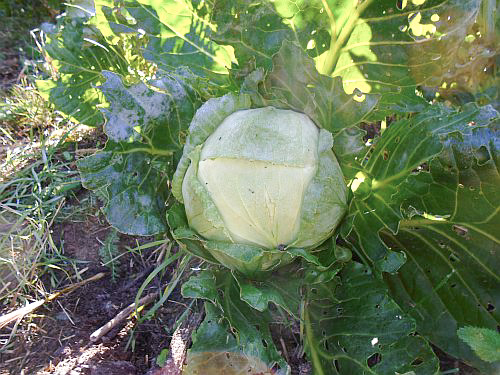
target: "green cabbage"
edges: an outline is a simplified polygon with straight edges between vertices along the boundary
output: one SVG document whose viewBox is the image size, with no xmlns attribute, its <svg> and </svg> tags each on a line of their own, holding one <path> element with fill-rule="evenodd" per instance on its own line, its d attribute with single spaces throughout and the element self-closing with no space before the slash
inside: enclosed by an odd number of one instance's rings
<svg viewBox="0 0 500 375">
<path fill-rule="evenodd" d="M 309 117 L 302 113 L 270 107 L 251 109 L 242 109 L 247 103 L 232 95 L 206 104 L 208 108 L 200 108 L 199 112 L 207 114 L 217 110 L 219 105 L 225 103 L 225 117 L 216 124 L 196 115 L 193 121 L 184 154 L 175 176 L 173 192 L 184 205 L 189 227 L 206 241 L 205 247 L 213 257 L 226 266 L 246 273 L 249 267 L 254 271 L 263 271 L 274 268 L 293 259 L 287 251 L 294 248 L 313 249 L 330 237 L 346 211 L 346 186 L 338 163 L 332 150 L 333 139 L 331 133 L 317 127 Z M 245 246 L 253 252 L 262 253 L 258 265 L 245 265 L 233 255 Z"/>
</svg>

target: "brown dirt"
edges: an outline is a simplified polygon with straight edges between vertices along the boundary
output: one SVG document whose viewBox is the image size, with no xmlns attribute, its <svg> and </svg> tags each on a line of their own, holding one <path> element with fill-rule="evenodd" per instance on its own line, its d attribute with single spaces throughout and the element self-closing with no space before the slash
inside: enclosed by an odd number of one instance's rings
<svg viewBox="0 0 500 375">
<path fill-rule="evenodd" d="M 117 262 L 116 276 L 114 282 L 107 268 L 102 266 L 99 252 L 106 237 L 112 229 L 98 216 L 88 216 L 86 220 L 79 222 L 69 222 L 55 226 L 53 236 L 58 246 L 63 249 L 66 257 L 77 260 L 77 269 L 81 272 L 86 271 L 80 276 L 84 279 L 103 271 L 108 272 L 107 276 L 95 282 L 91 282 L 82 287 L 47 304 L 35 312 L 36 316 L 24 320 L 32 323 L 19 326 L 12 350 L 0 354 L 0 374 L 56 374 L 87 375 L 110 374 L 143 374 L 154 365 L 154 360 L 161 350 L 168 347 L 174 323 L 186 309 L 184 301 L 176 289 L 170 299 L 158 310 L 153 319 L 137 325 L 136 319 L 128 319 L 97 342 L 91 342 L 89 337 L 97 329 L 106 323 L 124 308 L 134 302 L 138 290 L 144 280 L 154 268 L 155 257 L 151 256 L 151 250 L 143 250 L 142 257 L 126 250 L 126 246 L 132 247 L 151 241 L 151 238 L 135 238 L 128 236 L 119 236 L 118 249 L 124 254 Z M 157 277 L 144 292 L 144 295 L 168 283 L 168 270 L 163 277 Z M 45 278 L 47 289 L 60 289 L 68 283 L 67 278 L 63 285 L 51 288 L 50 277 Z M 68 264 L 66 272 L 72 276 L 76 271 Z M 11 324 L 5 331 L 13 329 Z M 62 280 L 64 272 L 59 271 Z"/>
</svg>

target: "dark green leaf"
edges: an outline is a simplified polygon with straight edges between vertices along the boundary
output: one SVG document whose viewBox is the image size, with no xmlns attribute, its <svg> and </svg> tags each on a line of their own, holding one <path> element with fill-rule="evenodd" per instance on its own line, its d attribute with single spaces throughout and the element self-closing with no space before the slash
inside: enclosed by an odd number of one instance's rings
<svg viewBox="0 0 500 375">
<path fill-rule="evenodd" d="M 308 289 L 307 302 L 304 312 L 304 320 L 306 339 L 306 349 L 313 366 L 314 375 L 339 374 L 402 374 L 412 371 L 416 374 L 429 375 L 438 373 L 438 361 L 427 343 L 415 334 L 416 325 L 413 319 L 407 316 L 389 296 L 385 285 L 372 275 L 370 269 L 358 263 L 350 263 L 340 274 L 340 278 L 329 283 L 313 286 Z"/>
<path fill-rule="evenodd" d="M 256 310 L 261 311 L 267 310 L 270 302 L 281 307 L 293 316 L 298 317 L 298 314 L 301 300 L 301 296 L 299 292 L 300 287 L 304 284 L 304 280 L 300 272 L 294 268 L 287 267 L 271 274 L 264 280 L 252 280 L 236 274 L 234 276 L 238 283 L 240 290 L 240 298 Z"/>
<path fill-rule="evenodd" d="M 392 196 L 403 188 L 398 186 L 415 171 L 421 170 L 426 163 L 441 152 L 443 148 L 444 137 L 452 133 L 467 135 L 472 131 L 472 123 L 478 126 L 485 126 L 495 114 L 488 108 L 479 109 L 475 106 L 469 106 L 459 113 L 440 106 L 435 106 L 409 119 L 395 122 L 386 130 L 364 157 L 359 158 L 360 170 L 350 184 L 355 197 L 351 202 L 347 220 L 353 220 L 353 230 L 360 256 L 365 260 L 374 262 L 376 267 L 387 272 L 395 272 L 404 262 L 404 255 L 391 253 L 380 239 L 378 233 L 382 229 L 395 234 L 398 229 L 399 222 L 403 217 L 400 210 L 403 196 L 396 199 Z M 449 201 L 439 198 L 440 202 L 445 203 Z"/>
<path fill-rule="evenodd" d="M 393 296 L 404 309 L 416 319 L 420 332 L 444 350 L 481 368 L 486 372 L 491 371 L 473 355 L 469 347 L 458 339 L 456 332 L 459 327 L 466 325 L 496 329 L 500 318 L 499 310 L 500 300 L 498 271 L 500 264 L 498 254 L 500 247 L 498 232 L 500 225 L 500 199 L 499 190 L 500 182 L 498 156 L 500 134 L 497 123 L 485 128 L 477 128 L 481 123 L 476 117 L 469 120 L 471 135 L 454 134 L 446 139 L 444 151 L 429 164 L 430 172 L 424 171 L 411 175 L 398 189 L 397 200 L 404 199 L 403 208 L 407 218 L 401 222 L 398 236 L 387 231 L 383 231 L 383 237 L 390 247 L 407 252 L 408 260 L 397 276 L 387 277 Z"/>
<path fill-rule="evenodd" d="M 191 276 L 189 280 L 182 285 L 182 295 L 187 298 L 200 298 L 205 299 L 215 304 L 217 298 L 216 277 L 212 271 L 202 271 L 197 275 Z"/>
<path fill-rule="evenodd" d="M 194 298 L 207 298 L 207 296 L 217 296 L 215 304 L 206 302 L 205 306 L 206 316 L 204 321 L 193 337 L 193 345 L 188 354 L 188 366 L 198 366 L 200 361 L 204 361 L 209 371 L 203 373 L 211 374 L 216 370 L 223 371 L 233 359 L 238 363 L 243 357 L 245 366 L 257 366 L 262 372 L 262 367 L 269 369 L 277 365 L 279 369 L 279 374 L 289 374 L 290 369 L 288 365 L 279 354 L 272 340 L 269 328 L 271 317 L 268 311 L 260 312 L 252 308 L 246 303 L 239 299 L 240 288 L 230 273 L 226 271 L 212 274 L 216 281 L 215 284 L 209 275 L 210 271 L 206 271 L 203 276 L 198 276 L 190 280 L 191 284 L 202 282 L 203 288 L 188 288 L 188 296 Z M 218 361 L 220 354 L 227 357 L 225 361 Z M 201 355 L 192 357 L 197 353 Z"/>
</svg>

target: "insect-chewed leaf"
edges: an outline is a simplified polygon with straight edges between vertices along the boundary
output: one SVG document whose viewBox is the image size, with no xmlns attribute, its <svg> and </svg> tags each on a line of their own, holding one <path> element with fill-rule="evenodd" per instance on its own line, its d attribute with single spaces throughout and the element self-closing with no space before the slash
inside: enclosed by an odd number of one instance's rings
<svg viewBox="0 0 500 375">
<path fill-rule="evenodd" d="M 273 69 L 265 82 L 267 93 L 274 105 L 288 107 L 307 114 L 319 126 L 335 134 L 341 130 L 358 124 L 371 112 L 378 100 L 378 95 L 349 95 L 344 92 L 341 78 L 332 78 L 318 73 L 311 58 L 296 44 L 285 41 L 277 54 L 272 57 Z"/>
<path fill-rule="evenodd" d="M 221 272 L 205 271 L 200 274 L 190 278 L 188 287 L 183 288 L 183 295 L 192 298 L 201 298 L 207 300 L 205 304 L 205 318 L 193 337 L 193 344 L 188 353 L 188 374 L 211 374 L 203 369 L 231 374 L 237 370 L 256 370 L 251 374 L 257 374 L 261 371 L 273 370 L 272 374 L 289 375 L 290 369 L 287 363 L 280 355 L 272 340 L 269 325 L 271 318 L 269 311 L 259 312 L 240 299 L 240 289 L 230 272 Z"/>
<path fill-rule="evenodd" d="M 339 273 L 339 279 L 326 283 L 308 287 L 306 304 L 304 308 L 304 321 L 306 340 L 306 350 L 313 366 L 313 374 L 400 374 L 412 372 L 417 375 L 430 375 L 438 373 L 438 361 L 430 347 L 422 338 L 415 334 L 416 324 L 412 318 L 404 314 L 400 307 L 388 296 L 388 291 L 385 285 L 371 274 L 369 268 L 358 263 L 351 262 Z"/>
<path fill-rule="evenodd" d="M 187 66 L 198 75 L 210 77 L 223 82 L 232 61 L 231 51 L 225 46 L 220 46 L 211 39 L 214 27 L 206 4 L 184 0 L 170 0 L 159 2 L 143 0 L 128 0 L 120 2 L 109 0 L 96 0 L 97 23 L 105 36 L 110 40 L 114 40 L 122 33 L 128 33 L 139 34 L 148 39 L 148 43 L 143 50 L 143 54 L 146 59 L 157 64 L 159 68 L 165 71 L 169 71 L 181 66 Z"/>
<path fill-rule="evenodd" d="M 109 108 L 103 110 L 107 120 L 105 127 L 105 132 L 112 141 L 127 143 L 137 141 L 144 143 L 145 151 L 149 148 L 152 155 L 158 150 L 162 152 L 172 152 L 182 148 L 190 120 L 201 103 L 201 100 L 194 89 L 195 78 L 189 70 L 181 68 L 166 74 L 162 75 L 156 79 L 149 81 L 147 85 L 143 83 L 126 86 L 120 76 L 108 71 L 102 72 L 106 80 L 100 88 L 109 103 Z"/>
<path fill-rule="evenodd" d="M 497 124 L 476 128 L 479 122 L 470 119 L 471 134 L 464 136 L 456 134 L 447 138 L 443 152 L 429 163 L 429 171 L 421 171 L 408 177 L 399 187 L 394 199 L 402 202 L 406 218 L 400 224 L 400 229 L 397 235 L 384 230 L 382 236 L 387 244 L 395 250 L 405 250 L 409 259 L 397 275 L 387 277 L 393 298 L 410 314 L 416 319 L 419 332 L 428 337 L 441 348 L 455 356 L 471 362 L 486 373 L 493 373 L 491 367 L 478 359 L 467 345 L 457 338 L 455 333 L 460 326 L 471 325 L 496 330 L 500 320 L 499 263 L 500 239 L 497 232 L 500 227 L 500 178 L 497 165 L 500 135 Z"/>
<path fill-rule="evenodd" d="M 63 18 L 58 27 L 50 27 L 49 40 L 44 46 L 44 51 L 53 66 L 58 72 L 59 77 L 57 81 L 47 80 L 37 80 L 37 86 L 44 97 L 54 104 L 55 108 L 79 122 L 88 125 L 95 126 L 104 124 L 104 117 L 97 108 L 105 102 L 104 95 L 95 87 L 105 81 L 101 73 L 104 70 L 111 70 L 123 74 L 127 74 L 127 62 L 121 55 L 119 51 L 113 49 L 104 39 L 98 31 L 93 31 L 91 36 L 85 34 L 86 27 L 83 19 L 69 19 Z"/>
<path fill-rule="evenodd" d="M 360 256 L 374 262 L 383 271 L 394 273 L 404 261 L 404 257 L 400 255 L 398 263 L 394 256 L 401 253 L 389 252 L 379 237 L 379 232 L 383 229 L 388 233 L 397 233 L 400 221 L 403 217 L 400 208 L 402 201 L 406 198 L 404 194 L 395 194 L 406 189 L 401 184 L 424 166 L 443 151 L 444 139 L 452 133 L 461 134 L 465 137 L 469 137 L 474 126 L 486 126 L 498 115 L 488 107 L 479 108 L 471 105 L 458 112 L 439 106 L 432 107 L 414 117 L 393 123 L 382 135 L 377 142 L 365 156 L 360 158 L 359 171 L 351 181 L 350 186 L 355 197 L 352 201 L 348 215 L 353 222 L 353 234 L 357 240 Z M 429 194 L 429 199 L 434 200 L 437 196 Z M 454 188 L 459 186 L 458 181 L 454 181 Z M 449 200 L 438 199 L 443 204 Z"/>
</svg>

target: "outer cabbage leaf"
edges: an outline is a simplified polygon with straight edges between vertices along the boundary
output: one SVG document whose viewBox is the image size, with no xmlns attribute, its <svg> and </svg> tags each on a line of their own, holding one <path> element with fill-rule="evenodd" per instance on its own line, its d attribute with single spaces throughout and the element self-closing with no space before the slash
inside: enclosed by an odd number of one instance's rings
<svg viewBox="0 0 500 375">
<path fill-rule="evenodd" d="M 405 259 L 404 253 L 389 251 L 380 238 L 378 233 L 383 229 L 391 233 L 397 233 L 400 220 L 403 218 L 400 208 L 402 197 L 394 200 L 394 194 L 401 190 L 400 185 L 415 171 L 430 160 L 441 153 L 445 137 L 451 133 L 458 132 L 464 136 L 471 135 L 472 125 L 485 126 L 498 115 L 489 107 L 479 108 L 471 104 L 458 113 L 445 107 L 435 106 L 409 119 L 395 122 L 385 131 L 365 156 L 359 158 L 358 171 L 350 183 L 354 195 L 343 231 L 344 237 L 351 233 L 358 248 L 358 255 L 367 262 L 372 262 L 380 271 L 395 272 Z"/>
<path fill-rule="evenodd" d="M 48 34 L 49 41 L 44 45 L 43 51 L 46 57 L 59 76 L 58 81 L 48 80 L 37 80 L 37 86 L 41 93 L 60 111 L 81 123 L 94 126 L 104 124 L 104 117 L 98 108 L 105 104 L 104 96 L 96 87 L 105 80 L 102 74 L 103 70 L 113 71 L 117 73 L 126 74 L 128 65 L 121 52 L 106 42 L 98 32 L 92 31 L 91 35 L 86 35 L 85 19 L 80 18 L 63 18 L 58 26 L 46 25 L 44 29 Z"/>
<path fill-rule="evenodd" d="M 193 336 L 193 344 L 188 353 L 187 362 L 188 373 L 196 374 L 195 369 L 199 369 L 200 364 L 206 363 L 206 369 L 212 372 L 197 372 L 200 373 L 221 373 L 223 370 L 230 374 L 237 370 L 255 369 L 263 373 L 290 374 L 290 367 L 279 354 L 272 340 L 269 328 L 271 317 L 269 312 L 259 312 L 240 300 L 238 284 L 229 272 L 219 272 L 205 271 L 196 276 L 192 276 L 183 286 L 182 290 L 184 297 L 193 298 L 200 298 L 208 300 L 205 305 L 206 316 L 204 321 Z"/>
<path fill-rule="evenodd" d="M 85 188 L 95 191 L 104 203 L 103 211 L 108 221 L 122 233 L 137 235 L 150 235 L 163 232 L 167 229 L 164 217 L 165 209 L 165 201 L 167 197 L 167 183 L 171 158 L 163 156 L 153 156 L 144 152 L 122 153 L 114 151 L 102 151 L 78 161 L 78 166 L 82 179 L 82 183 Z"/>
<path fill-rule="evenodd" d="M 422 171 L 408 177 L 399 187 L 395 199 L 402 201 L 406 218 L 402 221 L 397 236 L 384 230 L 381 237 L 395 250 L 405 250 L 408 260 L 397 275 L 385 277 L 391 289 L 391 294 L 407 313 L 415 318 L 420 332 L 445 351 L 478 367 L 485 373 L 494 373 L 493 369 L 476 357 L 468 346 L 456 336 L 457 329 L 469 325 L 497 330 L 500 319 L 500 299 L 498 270 L 500 266 L 500 239 L 497 232 L 500 227 L 500 182 L 498 156 L 500 134 L 498 122 L 487 127 L 478 128 L 479 121 L 472 119 L 469 123 L 471 130 L 469 135 L 455 134 L 447 138 L 444 149 L 429 165 L 429 171 Z"/>
<path fill-rule="evenodd" d="M 473 23 L 480 6 L 480 0 L 450 1 L 443 0 L 415 2 L 405 1 L 398 3 L 391 0 L 354 2 L 347 0 L 277 0 L 273 1 L 233 0 L 217 1 L 214 12 L 214 19 L 219 26 L 216 37 L 219 42 L 233 45 L 239 65 L 244 66 L 254 59 L 258 66 L 270 68 L 272 56 L 280 49 L 282 40 L 295 41 L 315 59 L 318 72 L 325 74 L 341 75 L 350 93 L 356 87 L 364 92 L 383 89 L 394 90 L 398 87 L 411 86 L 422 83 L 433 76 L 439 79 L 443 70 L 454 65 L 455 51 L 458 46 L 466 47 L 465 38 L 468 25 Z"/>
<path fill-rule="evenodd" d="M 110 140 L 116 143 L 128 144 L 143 143 L 144 151 L 154 154 L 167 155 L 182 148 L 187 132 L 188 121 L 192 118 L 201 102 L 201 98 L 195 90 L 197 79 L 189 70 L 181 68 L 147 82 L 126 86 L 121 77 L 111 72 L 104 71 L 103 75 L 106 80 L 99 88 L 110 104 L 108 108 L 102 110 L 107 120 L 104 130 Z M 133 152 L 129 148 L 128 152 Z"/>
<path fill-rule="evenodd" d="M 415 333 L 416 327 L 415 321 L 403 313 L 401 309 L 388 295 L 387 289 L 383 283 L 372 275 L 369 268 L 358 263 L 352 262 L 341 271 L 338 279 L 326 283 L 310 286 L 307 291 L 306 303 L 303 311 L 305 331 L 306 350 L 313 366 L 313 373 L 318 375 L 335 374 L 397 374 L 409 373 L 425 375 L 438 374 L 438 361 L 428 344 Z"/>
<path fill-rule="evenodd" d="M 123 84 L 119 76 L 109 72 L 104 73 L 108 79 L 101 88 L 110 104 L 105 111 L 107 121 L 105 129 L 109 139 L 104 150 L 79 161 L 78 165 L 84 186 L 97 191 L 104 202 L 104 211 L 111 224 L 124 233 L 139 235 L 149 235 L 166 231 L 165 213 L 166 209 L 165 204 L 168 194 L 168 182 L 171 178 L 174 170 L 174 153 L 182 148 L 183 138 L 190 120 L 201 101 L 195 90 L 196 81 L 184 68 L 168 75 L 164 75 L 148 85 L 141 83 L 127 87 Z"/>
<path fill-rule="evenodd" d="M 236 0 L 224 0 L 215 2 L 214 19 L 218 26 L 215 40 L 234 47 L 236 59 L 243 72 L 255 66 L 270 69 L 273 56 L 281 47 L 283 40 L 295 42 L 314 59 L 317 70 L 322 74 L 342 77 L 345 90 L 350 93 L 357 89 L 364 93 L 384 92 L 382 99 L 383 107 L 377 109 L 377 119 L 398 112 L 417 112 L 425 106 L 425 102 L 415 95 L 415 86 L 425 84 L 432 86 L 440 85 L 442 81 L 451 80 L 463 66 L 483 66 L 495 55 L 494 48 L 471 48 L 465 37 L 470 33 L 481 4 L 480 0 L 459 0 L 413 1 L 373 0 L 356 1 L 346 0 L 276 0 L 272 1 Z"/>
<path fill-rule="evenodd" d="M 231 64 L 233 58 L 231 49 L 226 46 L 220 46 L 211 39 L 215 26 L 210 19 L 209 8 L 209 3 L 184 0 L 179 1 L 169 0 L 160 2 L 149 0 L 128 0 L 124 1 L 108 0 L 96 0 L 97 25 L 109 41 L 115 41 L 121 33 L 131 33 L 145 36 L 149 41 L 143 49 L 143 55 L 147 60 L 157 64 L 159 68 L 165 71 L 169 71 L 181 66 L 187 66 L 198 75 L 208 77 L 219 83 L 226 83 L 227 69 Z"/>
<path fill-rule="evenodd" d="M 264 83 L 266 87 L 266 94 L 274 106 L 288 107 L 307 114 L 317 125 L 335 134 L 342 129 L 357 125 L 372 111 L 378 100 L 378 95 L 349 95 L 344 92 L 341 78 L 332 78 L 318 73 L 311 58 L 295 43 L 284 41 L 282 46 L 276 55 L 272 57 L 273 69 Z"/>
</svg>

